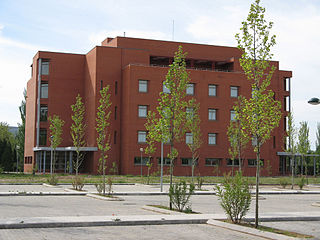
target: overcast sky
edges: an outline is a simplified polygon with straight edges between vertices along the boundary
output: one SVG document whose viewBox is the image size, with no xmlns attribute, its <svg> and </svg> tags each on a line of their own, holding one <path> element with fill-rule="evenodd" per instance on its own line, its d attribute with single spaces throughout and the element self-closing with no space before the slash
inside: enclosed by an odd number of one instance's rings
<svg viewBox="0 0 320 240">
<path fill-rule="evenodd" d="M 234 35 L 238 32 L 242 21 L 246 18 L 252 0 L 164 0 L 158 1 L 136 0 L 63 0 L 46 1 L 40 0 L 0 0 L 0 122 L 6 122 L 12 126 L 16 126 L 20 119 L 18 108 L 23 97 L 23 91 L 31 74 L 30 66 L 34 55 L 40 50 L 79 53 L 86 53 L 107 37 L 123 36 L 124 31 L 128 37 L 136 37 L 156 39 L 229 46 L 236 46 Z M 310 127 L 310 138 L 314 149 L 316 127 L 320 111 L 320 106 L 312 106 L 306 103 L 313 96 L 320 97 L 320 45 L 320 0 L 262 0 L 262 4 L 266 9 L 266 19 L 274 22 L 273 32 L 277 37 L 277 44 L 273 51 L 275 60 L 280 61 L 280 70 L 293 70 L 292 87 L 292 103 L 295 122 L 298 127 L 300 121 L 306 120 Z"/>
</svg>

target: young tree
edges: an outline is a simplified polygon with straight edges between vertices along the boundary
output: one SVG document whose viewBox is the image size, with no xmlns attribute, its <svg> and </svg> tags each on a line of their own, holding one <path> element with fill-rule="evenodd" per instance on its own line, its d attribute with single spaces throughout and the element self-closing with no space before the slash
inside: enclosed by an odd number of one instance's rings
<svg viewBox="0 0 320 240">
<path fill-rule="evenodd" d="M 25 139 L 25 126 L 26 108 L 26 101 L 27 93 L 25 88 L 23 93 L 24 97 L 24 100 L 22 100 L 20 105 L 19 108 L 21 120 L 21 124 L 18 124 L 18 133 L 16 137 L 18 149 L 17 152 L 18 155 L 20 160 L 17 167 L 17 170 L 23 170 L 24 149 Z"/>
<path fill-rule="evenodd" d="M 289 112 L 288 117 L 288 124 L 286 134 L 288 135 L 285 137 L 286 147 L 285 152 L 289 153 L 290 155 L 291 168 L 292 176 L 292 182 L 291 189 L 293 189 L 294 183 L 294 156 L 297 151 L 296 140 L 296 133 L 297 135 L 296 129 L 294 123 L 293 116 L 292 112 Z"/>
<path fill-rule="evenodd" d="M 157 107 L 158 117 L 154 114 L 151 115 L 154 117 L 154 126 L 159 135 L 154 137 L 156 141 L 168 142 L 170 146 L 170 150 L 168 157 L 170 160 L 170 186 L 172 186 L 173 169 L 174 161 L 178 155 L 178 151 L 175 147 L 175 143 L 180 142 L 182 136 L 184 136 L 186 129 L 185 120 L 186 122 L 186 112 L 187 102 L 185 101 L 187 85 L 189 81 L 189 76 L 186 70 L 186 65 L 185 58 L 186 54 L 182 50 L 181 45 L 175 54 L 173 63 L 171 64 L 163 84 L 167 91 L 161 92 L 158 100 L 159 106 Z M 170 199 L 170 209 L 172 209 L 172 202 Z"/>
<path fill-rule="evenodd" d="M 84 123 L 85 107 L 82 101 L 82 97 L 78 94 L 76 98 L 76 101 L 74 105 L 71 105 L 71 107 L 73 114 L 71 117 L 73 122 L 71 126 L 70 132 L 73 142 L 73 144 L 76 150 L 76 159 L 73 164 L 74 164 L 74 168 L 76 173 L 76 175 L 78 175 L 79 167 L 80 167 L 82 163 L 84 158 L 84 154 L 81 151 L 81 147 L 85 147 L 86 144 L 85 137 L 86 124 Z"/>
<path fill-rule="evenodd" d="M 98 135 L 96 141 L 101 154 L 99 161 L 99 172 L 102 173 L 103 177 L 102 187 L 104 196 L 106 193 L 106 178 L 105 174 L 106 168 L 106 161 L 108 157 L 107 153 L 110 149 L 111 148 L 110 143 L 110 133 L 109 129 L 110 123 L 109 121 L 111 113 L 110 108 L 112 104 L 110 100 L 110 94 L 108 93 L 109 89 L 109 85 L 100 90 L 100 94 L 101 96 L 99 100 L 100 105 L 98 107 L 96 122 L 96 130 Z"/>
<path fill-rule="evenodd" d="M 229 142 L 230 142 L 230 147 L 228 150 L 231 158 L 233 162 L 237 155 L 238 156 L 239 166 L 239 172 L 243 171 L 242 170 L 241 154 L 245 148 L 249 140 L 249 138 L 245 131 L 244 132 L 241 126 L 241 122 L 244 121 L 239 119 L 243 116 L 241 116 L 241 111 L 237 112 L 236 113 L 235 119 L 230 121 L 230 125 L 229 125 L 227 133 Z M 237 109 L 241 109 L 243 107 L 241 105 L 243 96 L 239 96 L 239 99 L 236 104 L 237 108 Z M 233 173 L 233 168 L 232 171 Z"/>
<path fill-rule="evenodd" d="M 192 175 L 192 183 L 194 183 L 194 169 L 196 165 L 199 158 L 199 150 L 201 146 L 202 142 L 201 137 L 200 122 L 199 111 L 200 105 L 198 102 L 197 104 L 195 99 L 193 99 L 189 101 L 188 105 L 188 109 L 192 110 L 191 111 L 187 111 L 187 115 L 186 120 L 187 131 L 189 131 L 192 137 L 192 142 L 188 143 L 187 144 L 192 155 L 192 161 L 191 165 Z"/>
<path fill-rule="evenodd" d="M 148 172 L 147 173 L 147 184 L 149 184 L 150 176 L 150 172 L 152 165 L 151 161 L 156 150 L 155 146 L 155 142 L 156 128 L 155 130 L 154 125 L 152 122 L 155 118 L 151 115 L 155 113 L 149 112 L 147 118 L 147 122 L 145 125 L 146 128 L 148 132 L 146 138 L 148 146 L 145 148 L 145 152 L 148 156 L 148 159 L 147 164 L 146 162 Z"/>
<path fill-rule="evenodd" d="M 300 122 L 300 126 L 298 134 L 298 140 L 297 149 L 300 154 L 301 154 L 302 159 L 302 163 L 301 176 L 303 173 L 303 165 L 305 165 L 305 174 L 307 177 L 307 163 L 305 157 L 306 154 L 310 151 L 309 132 L 309 128 L 307 122 L 303 121 L 304 122 Z"/>
<path fill-rule="evenodd" d="M 62 135 L 63 131 L 62 129 L 65 123 L 58 115 L 53 115 L 53 117 L 49 116 L 49 118 L 50 126 L 49 126 L 51 137 L 51 143 L 53 150 L 53 154 L 52 158 L 53 160 L 51 163 L 51 172 L 50 170 L 51 175 L 53 174 L 55 170 L 56 156 L 56 148 L 61 144 L 62 140 Z"/>
<path fill-rule="evenodd" d="M 242 56 L 240 60 L 240 64 L 243 69 L 246 76 L 252 85 L 252 95 L 250 99 L 242 98 L 243 109 L 239 109 L 235 107 L 236 112 L 242 115 L 241 125 L 248 135 L 252 136 L 257 159 L 256 166 L 256 180 L 255 227 L 258 227 L 259 214 L 258 213 L 259 205 L 258 201 L 259 197 L 260 159 L 260 153 L 261 147 L 266 140 L 270 138 L 271 131 L 278 126 L 281 116 L 281 104 L 273 99 L 274 92 L 267 89 L 269 85 L 273 74 L 275 70 L 275 66 L 270 66 L 269 61 L 272 57 L 270 51 L 271 47 L 275 45 L 275 35 L 270 36 L 270 31 L 273 25 L 273 22 L 267 22 L 264 18 L 265 8 L 260 6 L 260 0 L 256 0 L 251 6 L 246 21 L 242 22 L 242 35 L 236 33 L 236 39 L 238 42 L 238 47 L 242 52 Z"/>
<path fill-rule="evenodd" d="M 15 140 L 13 134 L 9 131 L 9 127 L 7 123 L 3 122 L 0 122 L 0 168 L 2 168 L 2 170 L 8 171 L 12 171 L 13 169 L 13 165 L 15 158 L 15 144 L 16 146 Z"/>
</svg>

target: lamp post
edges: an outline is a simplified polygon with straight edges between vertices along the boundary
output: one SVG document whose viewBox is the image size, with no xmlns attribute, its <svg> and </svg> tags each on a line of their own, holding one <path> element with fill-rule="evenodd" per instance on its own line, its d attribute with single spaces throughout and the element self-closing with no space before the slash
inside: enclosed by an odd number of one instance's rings
<svg viewBox="0 0 320 240">
<path fill-rule="evenodd" d="M 319 105 L 320 103 L 320 99 L 315 97 L 311 98 L 308 102 L 309 104 L 314 105 Z M 315 157 L 314 159 L 314 174 L 315 172 Z"/>
<path fill-rule="evenodd" d="M 50 136 L 51 145 L 51 149 L 50 164 L 50 173 L 52 176 L 53 171 L 52 173 L 53 168 L 52 170 L 53 165 L 52 167 L 53 161 L 53 146 L 52 148 L 53 140 L 53 136 Z"/>
<path fill-rule="evenodd" d="M 161 170 L 160 185 L 160 192 L 164 191 L 163 190 L 163 139 L 161 142 Z"/>
<path fill-rule="evenodd" d="M 142 158 L 143 148 L 140 148 L 141 158 L 140 168 L 141 172 L 141 178 L 142 176 Z"/>
<path fill-rule="evenodd" d="M 20 148 L 21 147 L 17 145 L 16 148 L 16 156 L 17 160 L 16 169 L 17 174 L 18 172 L 18 151 Z"/>
</svg>

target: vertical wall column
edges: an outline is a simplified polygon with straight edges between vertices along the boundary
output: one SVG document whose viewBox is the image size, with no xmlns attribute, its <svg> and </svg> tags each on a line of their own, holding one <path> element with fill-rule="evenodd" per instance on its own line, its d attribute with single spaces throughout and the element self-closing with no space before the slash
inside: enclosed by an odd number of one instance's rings
<svg viewBox="0 0 320 240">
<path fill-rule="evenodd" d="M 45 175 L 46 165 L 46 152 L 45 152 L 43 160 L 43 172 Z"/>
<path fill-rule="evenodd" d="M 37 112 L 36 135 L 36 147 L 39 147 L 39 143 L 40 127 L 40 103 L 41 85 L 41 79 L 42 71 L 41 73 L 42 60 L 43 59 L 39 58 L 38 63 L 38 83 L 37 100 Z"/>
<path fill-rule="evenodd" d="M 72 157 L 73 153 L 74 152 L 70 151 L 69 158 L 69 172 L 71 175 L 73 171 L 72 164 Z"/>
<path fill-rule="evenodd" d="M 64 169 L 64 173 L 66 173 L 67 169 L 67 153 L 65 150 L 65 160 Z"/>
</svg>

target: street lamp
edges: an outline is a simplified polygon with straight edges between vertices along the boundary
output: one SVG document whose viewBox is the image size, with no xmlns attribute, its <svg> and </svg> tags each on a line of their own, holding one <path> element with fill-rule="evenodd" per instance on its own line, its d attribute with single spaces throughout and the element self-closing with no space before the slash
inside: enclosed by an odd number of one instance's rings
<svg viewBox="0 0 320 240">
<path fill-rule="evenodd" d="M 16 167 L 16 171 L 18 174 L 18 151 L 20 148 L 21 147 L 17 145 L 16 148 L 17 164 Z"/>
<path fill-rule="evenodd" d="M 141 178 L 142 176 L 142 158 L 143 148 L 140 148 L 141 158 L 140 169 L 141 167 Z"/>
<path fill-rule="evenodd" d="M 50 164 L 50 173 L 52 176 L 52 169 L 53 165 L 52 167 L 53 161 L 53 146 L 52 148 L 53 140 L 53 136 L 50 136 L 51 146 L 51 154 L 50 158 L 51 156 L 50 161 L 51 161 Z"/>
<path fill-rule="evenodd" d="M 320 99 L 315 97 L 312 98 L 307 102 L 312 105 L 316 105 L 320 104 Z"/>
</svg>

